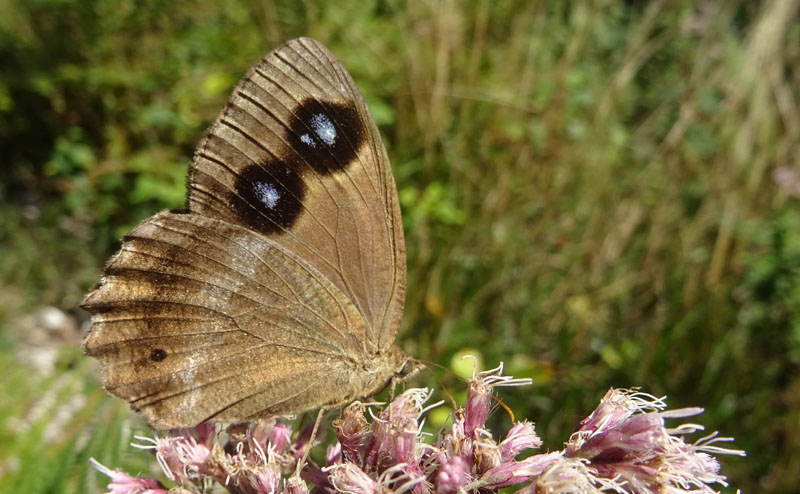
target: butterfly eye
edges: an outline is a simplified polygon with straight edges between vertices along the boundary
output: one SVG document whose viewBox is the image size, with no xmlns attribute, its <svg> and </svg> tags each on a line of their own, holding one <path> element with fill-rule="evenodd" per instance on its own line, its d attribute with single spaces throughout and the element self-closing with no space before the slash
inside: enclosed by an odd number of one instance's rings
<svg viewBox="0 0 800 494">
<path fill-rule="evenodd" d="M 423 367 L 421 363 L 413 359 L 409 359 L 404 362 L 404 364 L 396 374 L 396 378 L 403 379 L 412 375 L 419 371 Z"/>
</svg>

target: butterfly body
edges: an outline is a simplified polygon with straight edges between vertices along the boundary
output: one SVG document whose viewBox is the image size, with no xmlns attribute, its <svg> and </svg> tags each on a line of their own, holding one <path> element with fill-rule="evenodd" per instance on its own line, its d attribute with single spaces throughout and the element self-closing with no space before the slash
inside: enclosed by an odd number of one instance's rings
<svg viewBox="0 0 800 494">
<path fill-rule="evenodd" d="M 142 222 L 124 238 L 121 250 L 109 262 L 99 285 L 82 303 L 92 315 L 93 328 L 83 343 L 86 353 L 101 360 L 106 389 L 143 412 L 152 426 L 163 429 L 190 426 L 203 421 L 234 423 L 265 416 L 291 414 L 372 395 L 409 370 L 409 359 L 393 344 L 402 314 L 405 291 L 405 252 L 397 195 L 385 150 L 362 96 L 340 63 L 320 43 L 303 37 L 289 42 L 264 57 L 244 78 L 199 147 L 189 171 L 187 209 L 160 213 Z"/>
</svg>

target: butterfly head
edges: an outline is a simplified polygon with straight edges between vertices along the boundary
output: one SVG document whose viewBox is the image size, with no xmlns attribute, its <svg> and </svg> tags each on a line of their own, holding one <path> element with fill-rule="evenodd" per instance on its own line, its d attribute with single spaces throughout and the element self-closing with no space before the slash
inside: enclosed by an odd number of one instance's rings
<svg viewBox="0 0 800 494">
<path fill-rule="evenodd" d="M 408 357 L 394 347 L 391 349 L 395 350 L 399 357 L 396 361 L 397 366 L 395 368 L 394 378 L 400 380 L 404 380 L 414 375 L 426 366 L 422 361 L 421 361 Z"/>
</svg>

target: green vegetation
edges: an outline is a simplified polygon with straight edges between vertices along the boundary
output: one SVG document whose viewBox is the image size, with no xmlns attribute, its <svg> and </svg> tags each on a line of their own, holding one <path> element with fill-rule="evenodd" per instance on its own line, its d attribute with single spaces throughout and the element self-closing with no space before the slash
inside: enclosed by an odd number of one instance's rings
<svg viewBox="0 0 800 494">
<path fill-rule="evenodd" d="M 126 452 L 127 429 L 145 430 L 127 418 L 124 405 L 103 395 L 75 343 L 62 345 L 51 372 L 31 372 L 24 361 L 34 351 L 26 318 L 41 306 L 54 305 L 85 319 L 74 307 L 97 280 L 102 264 L 131 225 L 161 209 L 182 205 L 185 173 L 196 143 L 222 107 L 233 84 L 259 57 L 285 39 L 305 34 L 321 40 L 344 62 L 373 108 L 391 158 L 402 204 L 408 251 L 409 289 L 403 339 L 409 354 L 449 366 L 454 354 L 477 348 L 488 365 L 503 359 L 512 375 L 535 378 L 535 386 L 503 395 L 516 414 L 534 420 L 546 446 L 555 450 L 610 387 L 639 386 L 655 395 L 668 395 L 671 407 L 702 406 L 708 410 L 698 421 L 736 439 L 748 458 L 722 458 L 732 484 L 750 492 L 784 491 L 800 485 L 800 45 L 799 1 L 614 2 L 562 2 L 344 1 L 324 3 L 270 0 L 172 2 L 89 0 L 0 0 L 0 343 L 0 492 L 86 492 L 89 455 L 136 473 L 146 467 Z M 458 391 L 458 379 L 447 373 L 445 383 Z"/>
</svg>

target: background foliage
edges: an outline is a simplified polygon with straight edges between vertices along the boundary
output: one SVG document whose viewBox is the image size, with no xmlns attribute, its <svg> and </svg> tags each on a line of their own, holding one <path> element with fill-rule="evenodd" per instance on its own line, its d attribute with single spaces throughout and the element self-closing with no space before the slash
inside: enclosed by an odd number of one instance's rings
<svg viewBox="0 0 800 494">
<path fill-rule="evenodd" d="M 800 485 L 800 99 L 799 1 L 458 2 L 454 0 L 305 2 L 274 0 L 163 2 L 152 0 L 0 0 L 0 344 L 0 490 L 34 493 L 98 491 L 86 461 L 89 455 L 135 473 L 149 467 L 126 452 L 131 429 L 145 432 L 123 405 L 104 396 L 78 348 L 78 327 L 85 327 L 85 314 L 75 308 L 128 228 L 160 209 L 182 205 L 185 173 L 196 143 L 247 68 L 283 40 L 304 34 L 322 40 L 343 61 L 371 104 L 391 157 L 403 209 L 409 260 L 408 308 L 401 338 L 410 354 L 449 366 L 453 357 L 471 351 L 490 364 L 504 360 L 511 375 L 534 378 L 535 386 L 503 395 L 517 414 L 535 421 L 547 447 L 556 449 L 610 386 L 639 386 L 656 395 L 668 394 L 671 406 L 706 406 L 701 423 L 735 437 L 749 457 L 726 459 L 724 467 L 734 485 L 754 492 L 788 492 Z M 444 382 L 458 392 L 459 382 L 447 373 Z"/>
</svg>

